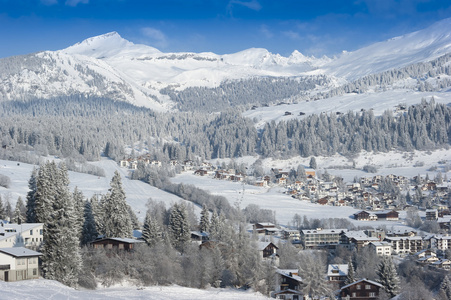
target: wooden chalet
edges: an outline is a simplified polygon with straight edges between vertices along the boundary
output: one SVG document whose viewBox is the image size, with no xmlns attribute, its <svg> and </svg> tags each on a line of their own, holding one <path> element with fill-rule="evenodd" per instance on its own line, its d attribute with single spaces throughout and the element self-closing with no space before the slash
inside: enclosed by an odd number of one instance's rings
<svg viewBox="0 0 451 300">
<path fill-rule="evenodd" d="M 126 238 L 101 238 L 103 239 L 96 240 L 90 243 L 93 247 L 95 249 L 106 249 L 111 250 L 115 249 L 129 251 L 133 250 L 135 245 L 136 244 L 140 243 L 144 243 L 144 241 L 134 239 Z"/>
<path fill-rule="evenodd" d="M 374 281 L 368 280 L 364 278 L 347 285 L 343 286 L 340 290 L 341 299 L 358 300 L 376 300 L 379 296 L 379 292 L 383 287 L 382 285 Z"/>
<path fill-rule="evenodd" d="M 298 274 L 298 269 L 277 269 L 276 274 L 277 275 L 276 280 L 276 291 L 272 292 L 271 296 L 278 299 L 293 300 L 301 300 L 305 298 L 301 290 L 302 288 L 302 278 Z"/>
</svg>

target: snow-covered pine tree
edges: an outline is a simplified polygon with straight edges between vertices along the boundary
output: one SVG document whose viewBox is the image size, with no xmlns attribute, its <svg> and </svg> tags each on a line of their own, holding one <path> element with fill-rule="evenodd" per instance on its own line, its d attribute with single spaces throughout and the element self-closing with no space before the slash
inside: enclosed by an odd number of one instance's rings
<svg viewBox="0 0 451 300">
<path fill-rule="evenodd" d="M 214 210 L 211 217 L 210 222 L 209 235 L 210 239 L 214 240 L 218 240 L 220 234 L 221 228 L 220 220 L 216 210 Z"/>
<path fill-rule="evenodd" d="M 151 247 L 155 246 L 156 245 L 160 242 L 162 241 L 162 233 L 157 221 L 153 218 L 152 219 L 151 213 L 149 208 L 148 210 L 145 219 L 142 233 L 142 237 L 145 242 Z"/>
<path fill-rule="evenodd" d="M 76 224 L 76 228 L 73 229 L 78 233 L 79 238 L 81 239 L 82 232 L 82 228 L 84 223 L 84 209 L 85 211 L 84 202 L 84 198 L 83 193 L 79 190 L 77 186 L 76 186 L 73 192 L 72 197 L 73 195 L 74 209 Z"/>
<path fill-rule="evenodd" d="M 45 278 L 59 281 L 68 286 L 76 286 L 78 281 L 78 275 L 81 268 L 81 259 L 79 245 L 79 238 L 77 232 L 73 232 L 76 227 L 76 219 L 73 199 L 68 187 L 69 184 L 67 170 L 63 164 L 59 169 L 55 167 L 53 177 L 55 181 L 53 182 L 54 190 L 44 189 L 40 191 L 40 198 L 50 200 L 45 207 L 49 210 L 45 214 L 39 217 L 44 220 L 44 231 L 43 235 L 44 243 L 42 249 L 42 266 Z M 52 197 L 47 197 L 44 191 L 49 191 L 53 193 Z M 53 170 L 54 163 L 51 163 L 46 166 Z"/>
<path fill-rule="evenodd" d="M 349 260 L 348 265 L 348 273 L 346 277 L 345 284 L 346 285 L 347 285 L 356 281 L 355 274 L 354 266 L 353 265 L 352 260 Z"/>
<path fill-rule="evenodd" d="M 57 191 L 56 183 L 58 182 L 57 177 L 58 171 L 55 162 L 49 162 L 39 167 L 38 175 L 36 181 L 36 193 L 34 194 L 35 204 L 35 222 L 45 224 L 51 221 L 51 217 L 50 214 L 52 210 L 52 205 L 54 201 Z"/>
<path fill-rule="evenodd" d="M 6 214 L 5 216 L 5 211 L 2 198 L 1 199 L 1 194 L 0 197 L 0 220 L 5 220 Z"/>
<path fill-rule="evenodd" d="M 313 169 L 317 169 L 317 163 L 315 157 L 311 157 L 309 164 L 309 167 Z"/>
<path fill-rule="evenodd" d="M 172 245 L 179 251 L 183 251 L 185 244 L 189 241 L 190 237 L 190 231 L 188 222 L 188 218 L 186 208 L 184 204 L 179 204 L 175 203 L 172 207 L 170 212 L 168 228 Z"/>
<path fill-rule="evenodd" d="M 35 223 L 36 221 L 35 200 L 36 202 L 35 196 L 37 189 L 37 177 L 38 173 L 36 168 L 34 168 L 28 183 L 29 190 L 26 197 L 27 201 L 26 202 L 26 222 L 29 223 Z"/>
<path fill-rule="evenodd" d="M 140 228 L 140 224 L 137 217 L 135 213 L 131 207 L 132 206 L 126 205 L 128 206 L 128 210 L 130 218 L 132 225 L 133 230 L 139 230 Z"/>
<path fill-rule="evenodd" d="M 448 275 L 445 275 L 440 286 L 440 288 L 439 293 L 445 297 L 442 298 L 447 299 L 451 299 L 451 282 Z"/>
<path fill-rule="evenodd" d="M 98 231 L 97 231 L 95 219 L 93 214 L 91 202 L 89 201 L 85 201 L 84 206 L 84 222 L 82 227 L 81 236 L 81 245 L 85 245 L 92 241 L 94 241 L 98 236 Z"/>
<path fill-rule="evenodd" d="M 377 268 L 376 272 L 379 277 L 378 282 L 384 286 L 384 290 L 392 297 L 396 296 L 398 292 L 399 288 L 400 282 L 398 275 L 396 271 L 396 268 L 391 258 L 387 257 L 384 257 L 379 264 Z"/>
<path fill-rule="evenodd" d="M 110 184 L 110 189 L 104 200 L 102 205 L 103 221 L 103 228 L 105 236 L 108 237 L 131 238 L 132 236 L 133 230 L 125 194 L 123 189 L 120 175 L 116 170 Z"/>
<path fill-rule="evenodd" d="M 14 211 L 13 222 L 17 224 L 21 224 L 25 222 L 26 220 L 26 218 L 24 214 L 23 213 L 25 209 L 25 207 L 21 197 L 19 197 L 16 203 L 16 206 Z"/>
<path fill-rule="evenodd" d="M 206 206 L 204 205 L 202 208 L 200 220 L 199 226 L 199 230 L 202 232 L 209 232 L 210 223 L 209 218 L 209 212 Z"/>
</svg>

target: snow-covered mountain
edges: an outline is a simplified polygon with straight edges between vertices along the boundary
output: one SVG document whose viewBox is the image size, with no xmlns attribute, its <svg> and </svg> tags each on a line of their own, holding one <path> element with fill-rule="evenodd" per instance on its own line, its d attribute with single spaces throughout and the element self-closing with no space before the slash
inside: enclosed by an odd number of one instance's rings
<svg viewBox="0 0 451 300">
<path fill-rule="evenodd" d="M 124 39 L 118 33 L 114 32 L 90 38 L 60 51 L 48 51 L 27 55 L 0 59 L 0 100 L 23 100 L 40 97 L 50 98 L 62 95 L 80 94 L 93 95 L 125 101 L 159 110 L 167 110 L 174 106 L 174 102 L 160 90 L 169 87 L 175 92 L 198 86 L 209 88 L 215 88 L 225 81 L 247 79 L 262 77 L 280 77 L 289 78 L 312 75 L 324 75 L 331 79 L 323 88 L 328 88 L 328 84 L 346 83 L 366 75 L 404 66 L 414 63 L 432 60 L 451 51 L 451 19 L 445 19 L 423 30 L 374 44 L 356 51 L 344 53 L 335 59 L 308 57 L 295 50 L 289 57 L 271 53 L 265 49 L 253 48 L 232 54 L 220 55 L 208 52 L 202 53 L 164 53 L 150 46 L 135 44 Z"/>
</svg>

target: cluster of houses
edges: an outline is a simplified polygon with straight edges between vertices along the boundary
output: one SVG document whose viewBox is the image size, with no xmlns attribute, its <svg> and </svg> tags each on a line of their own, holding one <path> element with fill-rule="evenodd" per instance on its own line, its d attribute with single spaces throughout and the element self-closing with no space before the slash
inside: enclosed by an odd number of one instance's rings
<svg viewBox="0 0 451 300">
<path fill-rule="evenodd" d="M 148 165 L 159 167 L 163 166 L 163 162 L 158 160 L 152 159 L 150 154 L 139 156 L 135 158 L 125 158 L 119 161 L 119 167 L 135 170 L 137 169 L 139 164 Z M 183 171 L 187 171 L 200 170 L 206 172 L 202 176 L 207 174 L 215 169 L 211 163 L 207 162 L 197 163 L 191 160 L 180 161 L 176 160 L 170 160 L 169 163 L 170 166 L 180 166 Z"/>
</svg>

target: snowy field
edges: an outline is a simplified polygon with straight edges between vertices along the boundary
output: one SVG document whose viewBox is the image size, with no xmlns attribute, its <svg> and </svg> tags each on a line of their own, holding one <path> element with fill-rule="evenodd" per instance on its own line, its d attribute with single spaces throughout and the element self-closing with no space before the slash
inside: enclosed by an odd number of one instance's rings
<svg viewBox="0 0 451 300">
<path fill-rule="evenodd" d="M 149 198 L 159 202 L 163 201 L 167 208 L 174 203 L 181 201 L 187 203 L 191 203 L 176 196 L 158 189 L 140 181 L 132 180 L 128 180 L 128 170 L 124 168 L 120 168 L 117 163 L 112 160 L 103 158 L 100 162 L 91 163 L 100 167 L 105 170 L 106 177 L 100 177 L 87 174 L 73 172 L 69 171 L 70 189 L 72 190 L 77 186 L 83 193 L 85 197 L 91 197 L 95 194 L 106 194 L 110 186 L 110 182 L 115 170 L 119 172 L 122 178 L 123 187 L 127 197 L 127 201 L 134 211 L 140 221 L 144 220 L 145 214 L 147 209 L 146 204 Z M 0 186 L 0 194 L 3 200 L 8 199 L 14 208 L 18 197 L 21 196 L 25 203 L 26 195 L 28 191 L 28 181 L 34 167 L 33 165 L 11 161 L 0 160 L 0 174 L 8 176 L 11 180 L 11 186 L 7 189 Z M 195 212 L 200 214 L 200 209 L 195 206 Z"/>
<path fill-rule="evenodd" d="M 244 112 L 243 116 L 252 119 L 256 119 L 258 128 L 263 127 L 265 123 L 271 122 L 273 120 L 277 122 L 285 120 L 304 118 L 309 115 L 324 112 L 328 114 L 332 112 L 338 112 L 345 113 L 349 111 L 359 111 L 362 109 L 368 110 L 373 109 L 375 116 L 380 115 L 387 110 L 394 110 L 396 106 L 400 104 L 413 105 L 420 103 L 422 98 L 429 100 L 433 95 L 436 103 L 440 103 L 449 104 L 451 97 L 451 91 L 443 92 L 418 92 L 407 89 L 398 89 L 382 92 L 369 92 L 362 94 L 351 93 L 327 99 L 323 99 L 316 101 L 301 101 L 296 104 L 288 104 L 266 107 L 262 107 Z M 287 111 L 292 113 L 292 115 L 286 116 L 284 115 Z M 306 114 L 303 116 L 299 115 L 300 111 Z"/>
<path fill-rule="evenodd" d="M 109 288 L 100 288 L 94 291 L 86 290 L 75 290 L 55 281 L 41 279 L 39 280 L 31 280 L 16 282 L 6 282 L 0 281 L 0 300 L 21 300 L 25 299 L 29 300 L 68 299 L 76 299 L 83 300 L 90 299 L 94 300 L 107 299 L 140 299 L 163 300 L 186 300 L 219 299 L 229 300 L 242 299 L 269 299 L 261 294 L 249 291 L 243 291 L 228 289 L 209 289 L 205 290 L 181 287 L 179 286 L 156 286 L 140 288 L 132 286 L 117 286 Z"/>
</svg>

